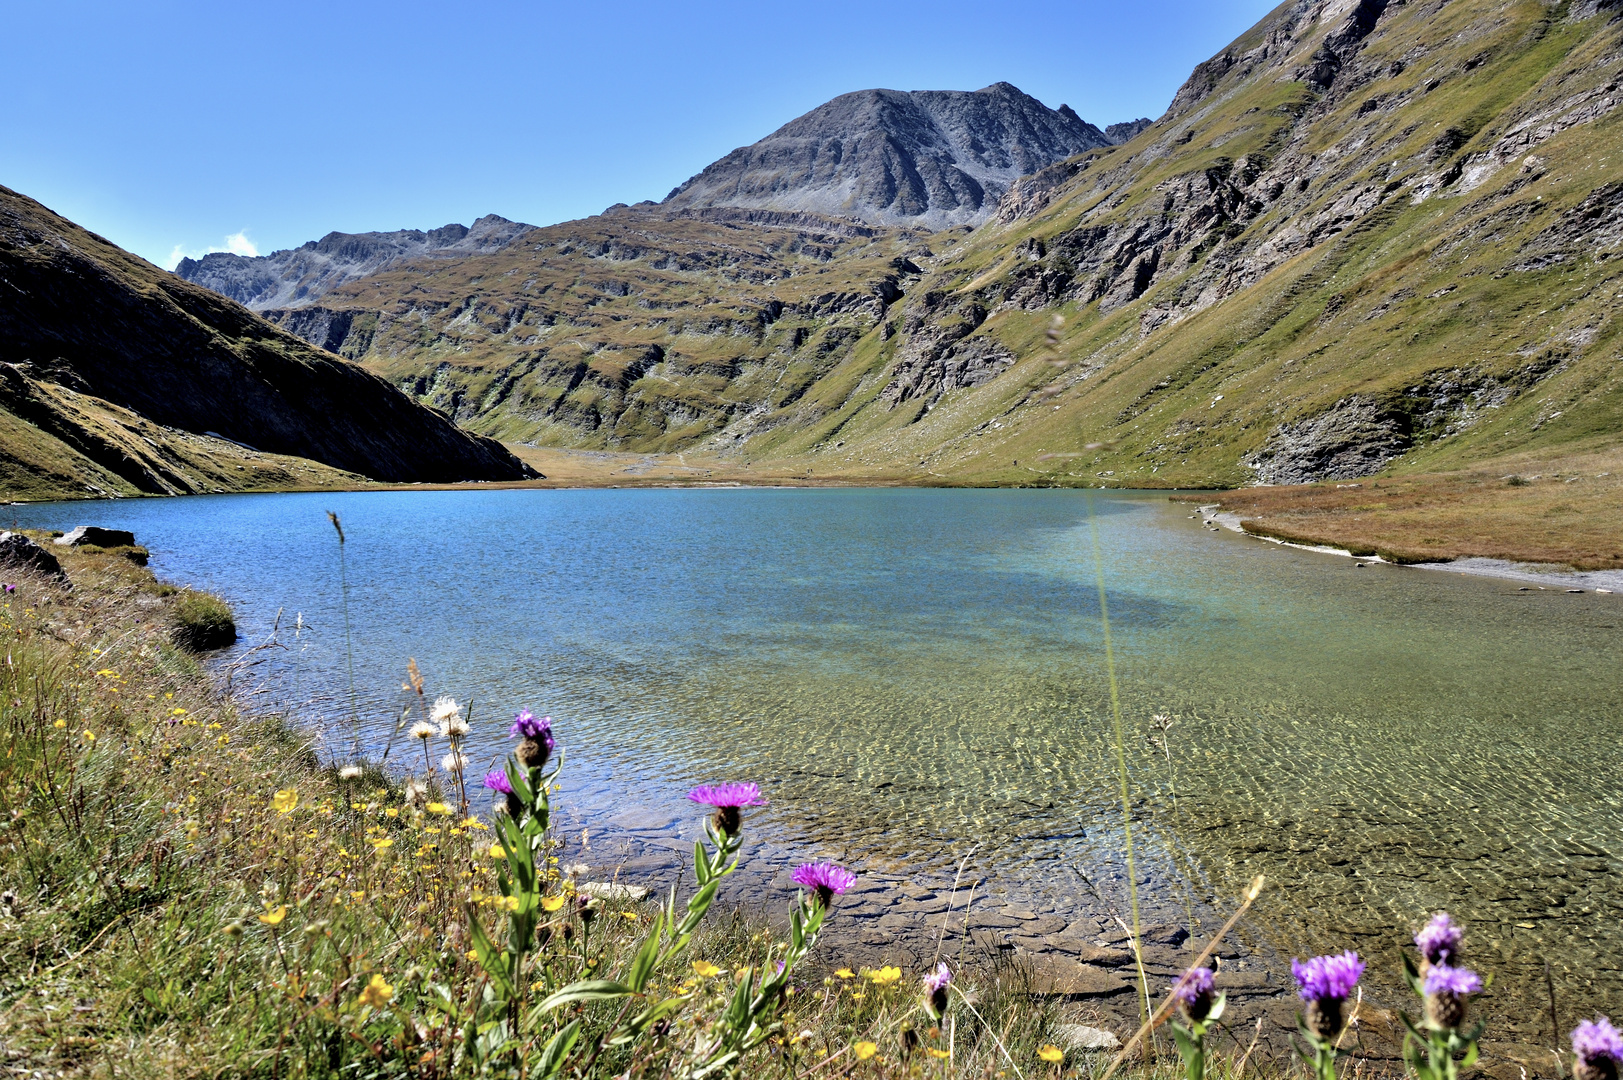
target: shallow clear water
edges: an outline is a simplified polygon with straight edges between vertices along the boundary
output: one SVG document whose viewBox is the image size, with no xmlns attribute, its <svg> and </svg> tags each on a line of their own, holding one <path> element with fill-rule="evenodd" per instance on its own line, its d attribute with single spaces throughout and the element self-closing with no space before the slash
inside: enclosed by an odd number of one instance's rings
<svg viewBox="0 0 1623 1080">
<path fill-rule="evenodd" d="M 894 867 L 951 861 L 969 850 L 992 887 L 1064 907 L 1124 906 L 1121 819 L 1087 495 L 1068 491 L 720 490 L 422 492 L 215 497 L 13 508 L 20 524 L 65 529 L 83 522 L 134 529 L 162 574 L 230 597 L 250 645 L 283 616 L 268 700 L 296 700 L 326 719 L 330 751 L 349 751 L 338 543 L 323 511 L 343 516 L 358 699 L 368 747 L 378 753 L 401 708 L 405 659 L 416 657 L 435 692 L 474 700 L 478 766 L 501 752 L 503 723 L 520 705 L 553 715 L 570 755 L 569 795 L 593 813 L 680 816 L 686 786 L 711 779 L 759 778 L 773 800 L 765 823 L 806 851 Z M 1541 1000 L 1546 958 L 1565 1003 L 1623 1008 L 1618 890 L 1623 597 L 1517 591 L 1517 584 L 1352 562 L 1201 530 L 1184 507 L 1153 495 L 1093 495 L 1118 670 L 1147 905 L 1176 913 L 1233 898 L 1255 872 L 1270 876 L 1256 927 L 1286 948 L 1356 946 L 1394 966 L 1396 943 L 1431 910 L 1446 907 L 1470 923 L 1476 963 L 1498 973 L 1494 996 L 1503 1007 Z M 415 748 L 396 744 L 390 759 L 409 768 Z M 1171 715 L 1164 749 L 1150 717 Z"/>
</svg>

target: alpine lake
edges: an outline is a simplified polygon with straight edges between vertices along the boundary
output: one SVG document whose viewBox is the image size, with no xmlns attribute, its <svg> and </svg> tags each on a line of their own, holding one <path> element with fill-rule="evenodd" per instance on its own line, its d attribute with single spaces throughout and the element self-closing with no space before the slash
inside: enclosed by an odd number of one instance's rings
<svg viewBox="0 0 1623 1080">
<path fill-rule="evenodd" d="M 211 497 L 13 507 L 19 525 L 66 530 L 82 523 L 134 530 L 160 577 L 222 594 L 236 609 L 241 642 L 214 662 L 255 708 L 290 710 L 335 760 L 360 752 L 404 773 L 424 769 L 422 749 L 398 734 L 408 657 L 420 664 L 428 690 L 471 705 L 473 773 L 500 760 L 514 711 L 551 715 L 566 757 L 560 796 L 566 861 L 619 861 L 622 881 L 665 867 L 655 887 L 673 884 L 703 818 L 683 796 L 694 783 L 755 779 L 771 802 L 751 817 L 753 896 L 781 909 L 790 866 L 809 858 L 835 858 L 865 875 L 850 910 L 876 960 L 902 924 L 877 893 L 903 889 L 934 934 L 967 904 L 981 945 L 1018 951 L 1080 935 L 1072 954 L 1122 943 L 1131 916 L 1122 792 L 1098 582 L 1103 574 L 1117 678 L 1141 920 L 1203 944 L 1258 873 L 1268 884 L 1226 951 L 1232 984 L 1288 999 L 1288 956 L 1355 947 L 1370 961 L 1372 993 L 1402 1007 L 1399 950 L 1430 913 L 1444 908 L 1467 926 L 1468 962 L 1494 979 L 1481 1004 L 1505 1038 L 1549 1047 L 1552 988 L 1563 1032 L 1580 1017 L 1623 1009 L 1623 754 L 1623 596 L 1520 588 L 1522 583 L 1352 561 L 1203 529 L 1191 506 L 1158 493 L 891 489 L 474 490 Z M 327 511 L 341 515 L 343 562 Z"/>
</svg>

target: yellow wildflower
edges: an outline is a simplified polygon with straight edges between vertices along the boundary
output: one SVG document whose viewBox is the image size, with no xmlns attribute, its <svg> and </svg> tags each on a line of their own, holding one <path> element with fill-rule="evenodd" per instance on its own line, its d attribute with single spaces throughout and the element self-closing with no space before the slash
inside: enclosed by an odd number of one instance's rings
<svg viewBox="0 0 1623 1080">
<path fill-rule="evenodd" d="M 638 917 L 637 913 L 630 911 L 624 911 L 620 914 L 629 921 L 636 921 Z"/>
<path fill-rule="evenodd" d="M 103 669 L 96 672 L 97 676 L 112 677 L 118 677 L 115 672 L 110 669 Z"/>
<path fill-rule="evenodd" d="M 385 815 L 390 818 L 398 818 L 399 814 L 399 809 L 391 807 L 385 810 Z"/>
<path fill-rule="evenodd" d="M 482 831 L 488 831 L 490 827 L 471 817 L 459 823 L 460 827 L 464 829 L 476 829 Z"/>
<path fill-rule="evenodd" d="M 501 898 L 496 905 L 502 908 L 509 912 L 516 912 L 520 906 L 520 899 L 514 895 Z"/>
<path fill-rule="evenodd" d="M 859 1041 L 853 1045 L 853 1053 L 857 1060 L 861 1061 L 865 1061 L 873 1057 L 876 1053 L 878 1048 L 877 1044 L 871 1041 Z"/>
<path fill-rule="evenodd" d="M 288 910 L 287 905 L 281 905 L 274 909 L 268 910 L 265 913 L 258 916 L 260 922 L 273 927 L 278 925 L 284 920 Z"/>
<path fill-rule="evenodd" d="M 565 899 L 562 895 L 546 896 L 541 901 L 541 906 L 544 911 L 548 913 L 554 913 L 561 909 L 565 903 Z"/>
<path fill-rule="evenodd" d="M 392 846 L 394 841 L 390 838 L 386 837 L 382 837 L 371 840 L 376 850 L 382 850 Z"/>
<path fill-rule="evenodd" d="M 854 978 L 854 974 L 849 968 L 841 968 L 834 972 L 834 975 L 839 978 L 847 980 Z"/>
<path fill-rule="evenodd" d="M 1051 1064 L 1058 1064 L 1064 1059 L 1064 1052 L 1052 1044 L 1048 1044 L 1040 1048 L 1037 1053 L 1040 1059 Z"/>
<path fill-rule="evenodd" d="M 285 815 L 291 813 L 298 804 L 298 796 L 296 790 L 291 788 L 279 790 L 275 793 L 271 801 L 272 806 L 278 813 Z"/>
<path fill-rule="evenodd" d="M 505 858 L 505 852 L 500 844 L 492 844 L 488 852 L 489 857 L 495 859 Z"/>
<path fill-rule="evenodd" d="M 721 969 L 717 966 L 707 961 L 700 960 L 692 963 L 692 969 L 700 978 L 711 978 L 721 974 Z"/>
<path fill-rule="evenodd" d="M 949 1052 L 932 1047 L 926 1047 L 926 1052 L 932 1057 L 939 1059 L 945 1059 L 950 1056 Z"/>
<path fill-rule="evenodd" d="M 431 802 L 426 805 L 425 809 L 429 812 L 438 815 L 444 816 L 450 814 L 450 809 L 448 805 L 442 802 Z"/>
<path fill-rule="evenodd" d="M 86 730 L 82 733 L 82 737 L 88 742 L 92 743 L 96 740 L 96 736 L 91 730 Z"/>
<path fill-rule="evenodd" d="M 66 727 L 67 723 L 65 719 L 61 719 L 59 718 L 53 722 L 53 728 L 62 729 Z"/>
<path fill-rule="evenodd" d="M 902 973 L 898 967 L 887 965 L 877 970 L 868 972 L 867 977 L 874 984 L 882 987 L 894 985 L 901 979 Z"/>
<path fill-rule="evenodd" d="M 374 974 L 367 985 L 362 991 L 358 998 L 359 1004 L 375 1007 L 383 1007 L 392 997 L 395 989 L 388 985 L 382 976 L 378 974 Z"/>
</svg>

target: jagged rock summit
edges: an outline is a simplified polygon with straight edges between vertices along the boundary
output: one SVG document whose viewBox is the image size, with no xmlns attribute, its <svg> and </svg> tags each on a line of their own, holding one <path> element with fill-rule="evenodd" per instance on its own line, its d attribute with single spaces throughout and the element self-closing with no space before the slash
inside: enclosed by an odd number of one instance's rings
<svg viewBox="0 0 1623 1080">
<path fill-rule="evenodd" d="M 314 300 L 345 283 L 384 270 L 405 260 L 422 256 L 476 254 L 498 250 L 534 227 L 489 214 L 476 220 L 471 227 L 455 223 L 431 230 L 406 230 L 352 234 L 333 231 L 320 239 L 264 256 L 243 256 L 222 252 L 209 253 L 197 260 L 183 258 L 174 270 L 177 275 L 234 300 L 255 311 L 293 306 Z"/>
<path fill-rule="evenodd" d="M 1078 153 L 1117 142 L 1065 105 L 1054 111 L 1007 82 L 1001 82 L 974 92 L 867 90 L 842 95 L 787 124 L 759 142 L 733 151 L 672 191 L 663 204 L 672 208 L 727 207 L 813 213 L 860 219 L 869 223 L 938 229 L 985 221 L 1014 180 Z"/>
</svg>

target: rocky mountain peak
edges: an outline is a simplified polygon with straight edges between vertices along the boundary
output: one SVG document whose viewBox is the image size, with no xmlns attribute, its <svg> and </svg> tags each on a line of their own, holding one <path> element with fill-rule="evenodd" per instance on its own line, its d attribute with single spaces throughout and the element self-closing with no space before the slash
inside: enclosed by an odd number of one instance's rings
<svg viewBox="0 0 1623 1080">
<path fill-rule="evenodd" d="M 663 204 L 672 208 L 729 207 L 812 213 L 854 218 L 876 224 L 940 228 L 984 222 L 1014 179 L 1086 150 L 1111 145 L 1112 139 L 1066 106 L 1053 110 L 1005 81 L 974 92 L 871 89 L 844 94 L 794 120 L 755 144 L 737 149 L 672 191 Z"/>
</svg>

